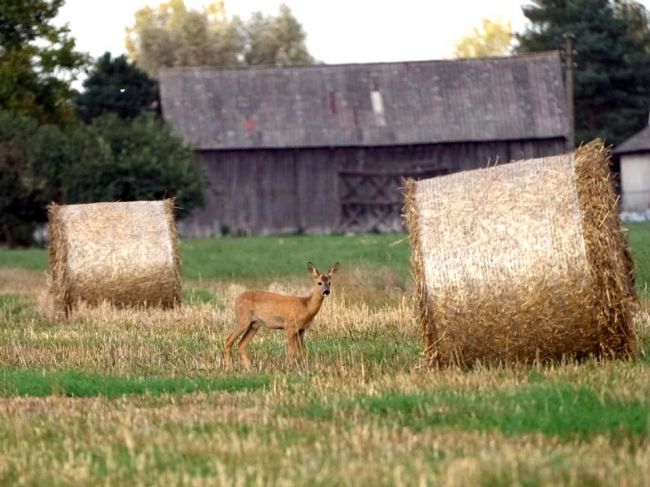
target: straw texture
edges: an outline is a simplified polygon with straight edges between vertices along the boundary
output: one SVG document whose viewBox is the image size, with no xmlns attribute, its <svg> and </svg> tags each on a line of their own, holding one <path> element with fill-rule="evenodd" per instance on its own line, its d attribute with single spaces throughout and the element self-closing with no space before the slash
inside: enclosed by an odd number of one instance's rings
<svg viewBox="0 0 650 487">
<path fill-rule="evenodd" d="M 173 198 L 162 201 L 145 201 L 89 204 L 64 206 L 52 204 L 48 209 L 49 226 L 50 292 L 55 309 L 66 316 L 76 303 L 83 301 L 93 305 L 106 301 L 118 306 L 139 305 L 173 307 L 180 303 L 181 294 L 180 263 L 177 237 L 173 213 Z"/>
<path fill-rule="evenodd" d="M 460 364 L 548 361 L 571 357 L 598 356 L 612 357 L 633 355 L 636 351 L 636 338 L 632 326 L 632 311 L 636 301 L 632 276 L 632 263 L 619 224 L 606 151 L 600 141 L 594 141 L 570 155 L 523 161 L 416 182 L 407 181 L 405 215 L 412 245 L 412 269 L 417 284 L 418 318 L 422 328 L 426 354 L 431 364 Z"/>
</svg>

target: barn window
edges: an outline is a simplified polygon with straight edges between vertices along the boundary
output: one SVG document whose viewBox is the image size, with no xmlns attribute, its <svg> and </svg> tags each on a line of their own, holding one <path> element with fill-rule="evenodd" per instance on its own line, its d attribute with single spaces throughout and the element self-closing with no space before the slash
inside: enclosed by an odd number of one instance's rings
<svg viewBox="0 0 650 487">
<path fill-rule="evenodd" d="M 381 126 L 385 126 L 386 124 L 383 99 L 381 92 L 378 90 L 371 90 L 370 95 L 372 108 L 375 115 L 376 122 Z"/>
<path fill-rule="evenodd" d="M 336 91 L 331 91 L 330 90 L 328 99 L 329 103 L 329 109 L 332 114 L 338 113 L 337 112 L 337 102 Z"/>
<path fill-rule="evenodd" d="M 377 90 L 373 90 L 371 93 L 371 101 L 374 114 L 383 114 L 384 112 L 383 100 L 381 92 Z"/>
</svg>

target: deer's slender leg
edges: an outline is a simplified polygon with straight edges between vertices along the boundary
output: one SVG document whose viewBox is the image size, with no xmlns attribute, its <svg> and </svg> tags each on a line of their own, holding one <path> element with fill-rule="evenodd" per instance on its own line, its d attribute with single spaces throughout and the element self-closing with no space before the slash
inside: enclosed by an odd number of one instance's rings
<svg viewBox="0 0 650 487">
<path fill-rule="evenodd" d="M 233 366 L 231 352 L 232 354 L 232 348 L 237 338 L 241 335 L 251 327 L 250 317 L 248 316 L 240 315 L 238 312 L 237 319 L 237 326 L 233 332 L 227 337 L 225 347 L 225 352 L 224 356 L 225 360 L 225 365 L 228 370 L 232 370 Z"/>
<path fill-rule="evenodd" d="M 246 348 L 257 332 L 258 328 L 257 328 L 252 325 L 247 328 L 247 330 L 241 339 L 238 345 L 238 350 L 244 367 L 247 371 L 251 370 L 251 364 L 248 356 L 246 350 Z"/>
<path fill-rule="evenodd" d="M 288 360 L 291 364 L 295 362 L 295 357 L 296 351 L 299 345 L 298 346 L 299 337 L 298 333 L 299 332 L 292 328 L 286 330 L 288 339 Z"/>
<path fill-rule="evenodd" d="M 304 339 L 305 329 L 302 329 L 298 331 L 298 349 L 300 354 L 300 358 L 304 360 L 306 353 L 304 342 Z"/>
</svg>

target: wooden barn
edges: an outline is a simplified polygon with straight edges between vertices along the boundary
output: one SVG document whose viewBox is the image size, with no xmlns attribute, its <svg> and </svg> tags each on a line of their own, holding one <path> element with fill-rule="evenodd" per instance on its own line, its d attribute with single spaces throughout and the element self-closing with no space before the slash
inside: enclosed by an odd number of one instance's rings
<svg viewBox="0 0 650 487">
<path fill-rule="evenodd" d="M 401 228 L 401 181 L 403 177 L 424 178 L 516 159 L 564 153 L 568 129 L 565 98 L 559 53 L 553 52 L 521 56 L 483 59 L 292 67 L 220 68 L 171 68 L 160 73 L 163 115 L 176 134 L 195 147 L 210 183 L 205 208 L 179 225 L 182 235 L 207 236 L 231 233 L 244 235 L 397 230 Z"/>
</svg>

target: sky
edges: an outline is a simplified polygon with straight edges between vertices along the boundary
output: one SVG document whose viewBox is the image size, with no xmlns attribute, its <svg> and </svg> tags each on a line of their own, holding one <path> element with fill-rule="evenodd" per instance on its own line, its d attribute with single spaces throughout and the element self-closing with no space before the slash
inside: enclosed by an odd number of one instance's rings
<svg viewBox="0 0 650 487">
<path fill-rule="evenodd" d="M 524 0 L 263 0 L 224 0 L 229 15 L 237 15 L 245 19 L 253 12 L 259 10 L 269 14 L 276 14 L 280 3 L 287 4 L 301 23 L 307 35 L 306 43 L 311 54 L 319 61 L 330 64 L 344 63 L 420 60 L 451 57 L 456 42 L 484 18 L 511 20 L 514 31 L 523 31 L 526 22 L 520 7 L 528 2 Z M 79 50 L 87 52 L 96 57 L 107 51 L 117 55 L 124 52 L 125 28 L 133 24 L 135 11 L 146 5 L 157 6 L 163 0 L 66 0 L 57 19 L 59 23 L 68 23 Z M 210 0 L 184 0 L 187 6 L 198 9 Z M 650 9 L 650 0 L 640 1 Z"/>
</svg>

